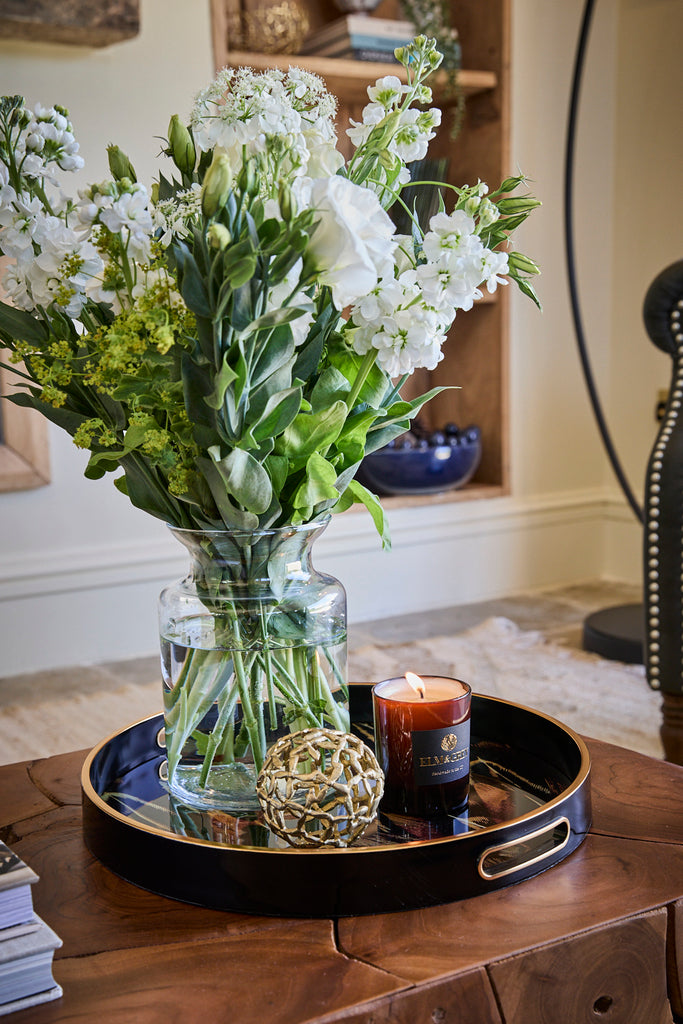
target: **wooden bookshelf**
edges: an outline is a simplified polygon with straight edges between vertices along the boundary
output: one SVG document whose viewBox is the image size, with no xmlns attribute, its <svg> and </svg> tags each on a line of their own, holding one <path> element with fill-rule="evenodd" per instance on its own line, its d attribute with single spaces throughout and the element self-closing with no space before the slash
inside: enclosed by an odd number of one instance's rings
<svg viewBox="0 0 683 1024">
<path fill-rule="evenodd" d="M 444 358 L 434 372 L 418 371 L 409 382 L 414 394 L 436 385 L 453 386 L 428 405 L 420 416 L 433 430 L 453 421 L 462 427 L 476 423 L 482 430 L 483 456 L 475 478 L 464 488 L 445 495 L 390 499 L 392 504 L 420 504 L 497 496 L 509 491 L 508 402 L 508 286 L 481 301 L 473 311 L 458 314 L 444 349 Z M 460 0 L 454 9 L 453 23 L 458 29 L 464 63 L 458 79 L 466 99 L 464 123 L 456 141 L 450 137 L 450 119 L 445 109 L 441 130 L 430 146 L 430 157 L 449 158 L 449 180 L 454 184 L 473 184 L 481 178 L 493 188 L 516 169 L 509 167 L 509 70 L 510 0 Z M 227 66 L 249 66 L 257 70 L 294 65 L 319 73 L 338 100 L 339 147 L 343 152 L 346 142 L 343 129 L 351 118 L 358 121 L 367 98 L 366 88 L 378 77 L 403 70 L 397 65 L 298 55 L 268 55 L 230 48 L 228 28 L 232 0 L 211 0 L 215 68 Z M 299 0 L 306 5 L 312 31 L 342 15 L 331 0 Z M 371 17 L 402 18 L 397 0 L 383 0 Z M 446 78 L 440 71 L 434 83 L 435 100 L 444 108 L 451 102 L 443 91 Z M 253 11 L 260 0 L 241 0 Z"/>
</svg>

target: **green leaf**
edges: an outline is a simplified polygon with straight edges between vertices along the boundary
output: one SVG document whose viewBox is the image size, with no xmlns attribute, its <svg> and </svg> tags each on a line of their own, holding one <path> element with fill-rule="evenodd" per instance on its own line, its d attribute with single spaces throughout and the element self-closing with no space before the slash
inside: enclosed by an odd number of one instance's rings
<svg viewBox="0 0 683 1024">
<path fill-rule="evenodd" d="M 519 287 L 520 291 L 532 300 L 538 308 L 540 310 L 542 310 L 542 305 L 532 285 L 525 279 L 514 274 L 510 274 L 512 278 Z"/>
<path fill-rule="evenodd" d="M 265 339 L 260 339 L 260 346 L 258 354 L 252 367 L 252 374 L 251 379 L 253 387 L 257 386 L 277 371 L 284 365 L 290 362 L 294 356 L 295 346 L 290 327 L 284 324 L 273 330 L 271 336 Z"/>
<path fill-rule="evenodd" d="M 255 273 L 257 265 L 256 257 L 245 257 L 231 266 L 230 269 L 225 271 L 225 280 L 231 289 L 237 289 L 243 286 L 252 279 Z"/>
<path fill-rule="evenodd" d="M 221 458 L 217 445 L 209 449 L 209 454 L 214 461 L 230 495 L 249 511 L 257 514 L 265 512 L 269 507 L 272 496 L 272 486 L 270 478 L 263 466 L 248 452 L 240 448 L 234 448 L 225 458 Z"/>
<path fill-rule="evenodd" d="M 358 404 L 366 404 L 374 408 L 380 408 L 390 379 L 382 369 L 375 363 L 370 369 L 364 382 L 357 400 Z M 351 386 L 358 376 L 365 357 L 342 348 L 333 350 L 330 354 L 330 363 L 339 370 Z"/>
<path fill-rule="evenodd" d="M 215 383 L 214 388 L 211 394 L 203 399 L 212 409 L 220 409 L 223 405 L 225 393 L 227 389 L 237 378 L 237 374 L 233 368 L 229 365 L 227 353 L 226 353 L 219 371 L 215 378 Z"/>
<path fill-rule="evenodd" d="M 181 362 L 181 368 L 185 408 L 190 421 L 194 424 L 199 424 L 213 427 L 215 423 L 215 416 L 209 411 L 210 403 L 206 400 L 212 395 L 212 386 L 209 368 L 199 366 L 188 353 L 184 351 Z"/>
<path fill-rule="evenodd" d="M 11 306 L 0 301 L 0 331 L 11 341 L 25 341 L 37 346 L 42 346 L 49 339 L 49 330 L 43 322 L 36 319 L 27 312 Z"/>
<path fill-rule="evenodd" d="M 250 429 L 254 437 L 259 442 L 268 437 L 274 438 L 283 432 L 295 418 L 300 409 L 302 392 L 300 387 L 295 387 L 271 396 L 258 422 Z"/>
<path fill-rule="evenodd" d="M 287 457 L 271 454 L 264 460 L 264 466 L 269 474 L 274 492 L 280 494 L 284 486 L 287 479 L 289 465 Z"/>
<path fill-rule="evenodd" d="M 251 512 L 244 511 L 235 507 L 227 493 L 224 479 L 216 463 L 208 459 L 198 458 L 197 465 L 206 480 L 222 519 L 228 529 L 255 530 L 259 524 L 258 516 Z"/>
<path fill-rule="evenodd" d="M 120 462 L 120 458 L 126 454 L 125 450 L 100 451 L 91 455 L 83 475 L 88 479 L 100 479 L 108 472 L 112 472 L 119 468 Z"/>
<path fill-rule="evenodd" d="M 517 252 L 511 252 L 508 256 L 508 263 L 511 268 L 521 273 L 531 275 L 536 275 L 540 274 L 540 270 L 536 263 L 528 257 L 521 253 Z"/>
<path fill-rule="evenodd" d="M 389 551 L 391 547 L 391 541 L 389 533 L 388 524 L 381 504 L 376 496 L 356 480 L 352 480 L 347 489 L 351 494 L 355 502 L 362 503 L 368 509 L 382 541 L 382 548 Z"/>
<path fill-rule="evenodd" d="M 276 448 L 279 454 L 288 455 L 296 467 L 302 467 L 314 451 L 324 453 L 339 435 L 345 421 L 348 411 L 346 404 L 338 400 L 330 408 L 310 413 L 300 413 L 285 431 L 277 443 Z"/>
<path fill-rule="evenodd" d="M 306 313 L 314 311 L 314 305 L 306 303 L 295 306 L 282 307 L 268 312 L 257 319 L 250 325 L 249 334 L 256 333 L 260 331 L 270 329 L 285 324 L 290 323 Z"/>
<path fill-rule="evenodd" d="M 213 312 L 206 289 L 204 280 L 199 270 L 197 263 L 187 247 L 184 243 L 179 243 L 176 248 L 176 258 L 178 263 L 180 290 L 186 304 L 197 316 L 211 317 Z"/>
<path fill-rule="evenodd" d="M 306 479 L 297 489 L 293 498 L 293 506 L 299 509 L 313 507 L 324 501 L 331 500 L 336 501 L 339 497 L 339 493 L 336 487 L 337 472 L 334 466 L 315 451 L 309 458 L 306 464 Z"/>
<path fill-rule="evenodd" d="M 311 408 L 316 411 L 329 407 L 334 401 L 345 398 L 349 394 L 350 384 L 346 377 L 334 366 L 325 368 L 318 379 L 310 395 Z"/>
</svg>

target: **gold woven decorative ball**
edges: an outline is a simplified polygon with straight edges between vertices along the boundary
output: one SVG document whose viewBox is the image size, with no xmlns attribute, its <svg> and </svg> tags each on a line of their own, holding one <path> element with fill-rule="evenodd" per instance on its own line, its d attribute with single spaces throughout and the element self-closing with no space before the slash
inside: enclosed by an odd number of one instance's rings
<svg viewBox="0 0 683 1024">
<path fill-rule="evenodd" d="M 256 789 L 266 822 L 272 831 L 294 847 L 344 847 L 357 839 L 374 819 L 383 792 L 384 780 L 383 773 L 373 753 L 358 737 L 339 731 L 321 728 L 311 728 L 282 737 L 269 751 L 258 777 Z"/>
</svg>

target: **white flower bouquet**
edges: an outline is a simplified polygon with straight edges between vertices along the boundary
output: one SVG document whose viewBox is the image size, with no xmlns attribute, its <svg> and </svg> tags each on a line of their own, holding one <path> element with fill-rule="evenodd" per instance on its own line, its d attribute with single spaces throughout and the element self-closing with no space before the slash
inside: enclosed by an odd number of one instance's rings
<svg viewBox="0 0 683 1024">
<path fill-rule="evenodd" d="M 346 163 L 336 146 L 335 101 L 319 78 L 296 67 L 284 72 L 225 69 L 196 99 L 188 125 L 172 117 L 165 151 L 172 167 L 147 190 L 128 158 L 115 145 L 108 148 L 111 177 L 69 197 L 60 188 L 65 175 L 83 167 L 66 109 L 27 106 L 19 95 L 0 100 L 0 253 L 8 258 L 1 283 L 9 302 L 0 303 L 0 335 L 21 386 L 8 400 L 33 407 L 71 434 L 76 445 L 90 451 L 86 477 L 122 470 L 114 483 L 135 505 L 181 531 L 260 533 L 260 541 L 242 541 L 235 556 L 247 574 L 276 572 L 272 531 L 320 522 L 356 501 L 366 504 L 386 544 L 388 537 L 381 503 L 354 478 L 363 457 L 402 433 L 434 391 L 407 402 L 399 394 L 406 377 L 418 367 L 435 368 L 454 317 L 510 277 L 533 299 L 534 262 L 509 248 L 510 235 L 538 204 L 531 196 L 512 196 L 524 179 L 509 178 L 492 194 L 483 183 L 458 188 L 439 182 L 446 198 L 424 232 L 414 216 L 412 235 L 397 235 L 388 211 L 411 178 L 407 165 L 423 157 L 441 119 L 426 82 L 441 60 L 432 40 L 421 37 L 395 53 L 407 71 L 407 85 L 391 74 L 370 87 L 361 121 L 346 130 L 355 150 Z M 308 699 L 300 668 L 296 711 L 278 691 L 276 711 L 298 718 Z M 338 725 L 321 690 L 318 656 L 314 719 Z M 179 724 L 174 750 L 197 732 L 197 714 Z M 213 602 L 221 581 L 204 579 L 205 604 Z M 262 639 L 271 613 L 253 616 Z M 241 705 L 260 690 L 257 685 L 239 691 Z M 228 747 L 213 737 L 212 758 Z M 224 710 L 237 700 L 229 682 Z M 213 638 L 213 648 L 228 649 L 225 636 Z M 258 732 L 250 713 L 252 748 Z M 235 617 L 222 627 L 235 635 Z M 188 704 L 207 710 L 204 698 Z"/>
</svg>

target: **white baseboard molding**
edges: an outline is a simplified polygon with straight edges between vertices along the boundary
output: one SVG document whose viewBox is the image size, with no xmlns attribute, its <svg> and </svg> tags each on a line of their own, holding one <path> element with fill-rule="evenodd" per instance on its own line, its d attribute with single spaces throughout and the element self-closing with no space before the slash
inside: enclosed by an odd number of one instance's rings
<svg viewBox="0 0 683 1024">
<path fill-rule="evenodd" d="M 347 590 L 349 621 L 355 622 L 501 596 L 522 590 L 595 578 L 603 574 L 603 527 L 611 506 L 602 489 L 529 498 L 506 497 L 477 501 L 408 507 L 391 511 L 392 552 L 383 552 L 369 514 L 357 509 L 335 518 L 315 548 L 315 566 L 340 578 Z M 156 541 L 140 540 L 71 549 L 35 549 L 20 556 L 0 556 L 0 676 L 150 654 L 156 650 L 156 596 L 164 584 L 185 574 L 188 558 L 169 534 Z"/>
</svg>

